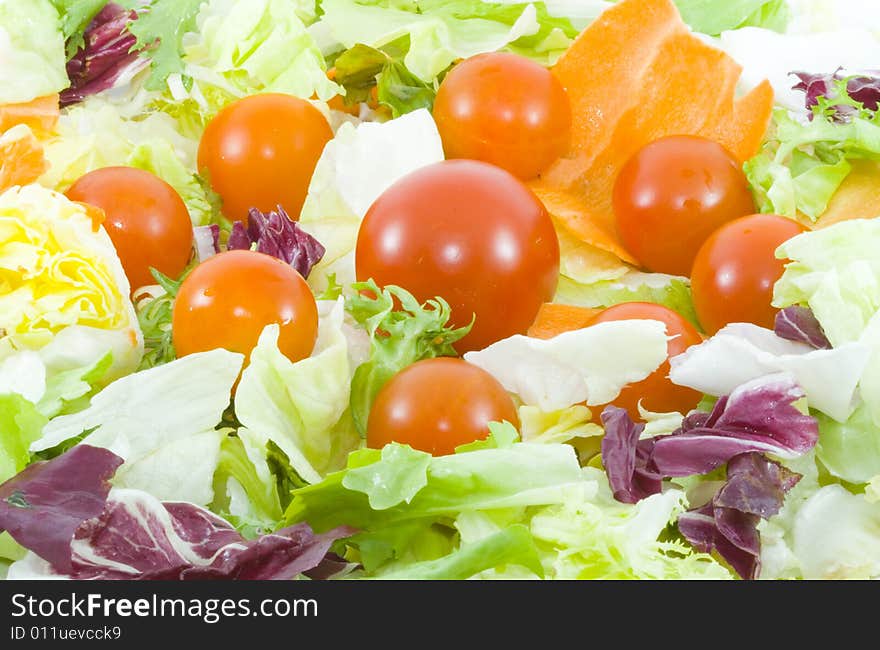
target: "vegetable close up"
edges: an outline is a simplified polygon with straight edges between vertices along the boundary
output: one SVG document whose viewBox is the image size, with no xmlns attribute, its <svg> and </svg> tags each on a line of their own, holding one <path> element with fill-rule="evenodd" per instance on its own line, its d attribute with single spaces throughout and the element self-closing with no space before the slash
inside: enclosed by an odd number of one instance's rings
<svg viewBox="0 0 880 650">
<path fill-rule="evenodd" d="M 454 0 L 184 0 L 0 0 L 0 577 L 8 579 L 436 580 L 441 579 L 880 579 L 880 8 L 794 0 L 620 0 L 613 2 Z"/>
</svg>

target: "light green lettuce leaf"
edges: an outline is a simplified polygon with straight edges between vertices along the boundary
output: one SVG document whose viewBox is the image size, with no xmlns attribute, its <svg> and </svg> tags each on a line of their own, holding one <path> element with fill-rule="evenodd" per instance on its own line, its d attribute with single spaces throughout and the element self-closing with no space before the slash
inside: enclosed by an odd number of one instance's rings
<svg viewBox="0 0 880 650">
<path fill-rule="evenodd" d="M 109 352 L 98 360 L 85 366 L 57 372 L 48 376 L 45 391 L 37 404 L 38 410 L 47 417 L 51 418 L 61 414 L 72 413 L 86 407 L 90 396 L 95 392 L 107 375 L 113 361 L 113 353 Z"/>
<path fill-rule="evenodd" d="M 213 476 L 220 458 L 220 446 L 229 430 L 217 428 L 230 401 L 232 387 L 240 372 L 243 355 L 218 349 L 189 355 L 172 362 L 118 379 L 92 398 L 90 407 L 78 413 L 56 417 L 44 428 L 41 437 L 31 445 L 31 451 L 45 451 L 88 432 L 83 441 L 90 445 L 107 448 L 125 460 L 114 478 L 114 485 L 144 490 L 163 500 L 180 500 L 203 504 L 213 500 Z"/>
<path fill-rule="evenodd" d="M 774 113 L 774 130 L 760 153 L 748 161 L 744 168 L 761 211 L 795 217 L 800 213 L 815 221 L 824 213 L 832 197 L 852 170 L 851 160 L 880 160 L 880 124 L 877 120 L 855 115 L 848 123 L 837 123 L 819 116 L 810 121 L 795 119 L 786 109 L 778 108 Z"/>
<path fill-rule="evenodd" d="M 360 439 L 346 420 L 351 420 L 348 410 L 353 369 L 349 356 L 348 341 L 343 331 L 344 308 L 341 300 L 337 302 L 321 302 L 317 343 L 311 357 L 293 363 L 279 351 L 277 344 L 279 330 L 277 325 L 267 326 L 254 349 L 236 392 L 235 408 L 237 417 L 252 438 L 244 440 L 263 452 L 270 440 L 284 451 L 295 471 L 308 483 L 319 482 L 327 472 L 339 469 L 344 465 L 345 454 L 360 445 Z"/>
<path fill-rule="evenodd" d="M 0 394 L 0 449 L 0 485 L 25 468 L 31 461 L 29 445 L 38 438 L 48 419 L 38 411 L 35 405 L 17 393 Z M 17 543 L 4 531 L 0 536 L 0 563 L 3 559 L 16 560 L 24 556 L 26 550 Z"/>
<path fill-rule="evenodd" d="M 441 558 L 408 564 L 402 567 L 378 574 L 376 578 L 386 580 L 458 580 L 467 579 L 485 571 L 511 564 L 519 565 L 540 576 L 543 572 L 535 543 L 527 527 L 521 524 L 515 524 L 501 530 L 472 544 L 463 545 L 449 554 Z"/>
<path fill-rule="evenodd" d="M 413 481 L 396 485 L 399 491 L 395 496 L 388 485 L 384 486 L 383 501 L 398 504 L 381 510 L 371 509 L 369 493 L 376 493 L 377 486 L 348 489 L 345 484 L 347 471 L 331 474 L 321 483 L 297 490 L 286 516 L 289 521 L 308 521 L 317 531 L 325 530 L 344 523 L 363 530 L 376 530 L 388 525 L 421 519 L 453 516 L 463 510 L 483 510 L 555 503 L 560 497 L 560 491 L 565 485 L 579 481 L 581 472 L 573 449 L 566 445 L 547 445 L 518 443 L 506 448 L 479 450 L 432 458 L 427 469 L 427 482 L 413 495 Z M 382 454 L 377 450 L 362 450 L 349 457 L 349 471 L 382 461 Z M 401 462 L 412 463 L 409 455 L 401 454 Z M 382 476 L 389 476 L 390 468 L 382 472 Z"/>
<path fill-rule="evenodd" d="M 300 18 L 301 3 L 293 0 L 254 0 L 247 2 L 232 0 L 210 0 L 202 5 L 196 20 L 196 29 L 183 36 L 182 70 L 169 74 L 166 90 L 155 105 L 178 119 L 184 132 L 196 137 L 214 114 L 231 101 L 260 92 L 274 92 L 294 95 L 306 99 L 315 95 L 324 101 L 339 93 L 339 87 L 327 78 L 324 57 Z"/>
<path fill-rule="evenodd" d="M 587 283 L 581 283 L 561 274 L 554 302 L 592 308 L 608 307 L 625 302 L 649 302 L 663 305 L 677 312 L 694 325 L 699 326 L 693 303 L 689 279 L 684 277 L 647 273 L 631 270 L 614 279 L 604 280 Z"/>
<path fill-rule="evenodd" d="M 36 98 L 56 93 L 68 87 L 69 81 L 66 71 L 65 43 L 58 12 L 49 0 L 0 0 L 0 91 L 0 104 L 28 102 Z"/>
<path fill-rule="evenodd" d="M 573 491 L 568 499 L 558 504 L 541 509 L 530 518 L 529 527 L 538 545 L 547 577 L 562 579 L 730 579 L 730 573 L 708 555 L 694 552 L 688 544 L 675 538 L 661 539 L 666 528 L 687 506 L 684 493 L 678 490 L 670 490 L 649 497 L 634 505 L 622 504 L 613 499 L 605 476 L 600 470 L 589 468 L 584 470 L 585 478 L 582 494 Z"/>
<path fill-rule="evenodd" d="M 507 48 L 550 65 L 565 51 L 577 31 L 567 19 L 550 16 L 543 3 L 521 4 L 490 3 L 473 0 L 398 2 L 383 0 L 322 0 L 324 14 L 318 24 L 325 37 L 327 49 L 348 49 L 359 43 L 379 48 L 407 34 L 412 42 L 404 60 L 406 69 L 425 82 L 432 82 L 456 60 L 477 54 Z"/>
<path fill-rule="evenodd" d="M 836 347 L 855 340 L 867 346 L 871 351 L 860 385 L 861 395 L 875 424 L 880 423 L 880 251 L 880 219 L 845 221 L 820 230 L 802 234 L 783 244 L 777 251 L 777 257 L 791 260 L 781 278 L 775 285 L 773 304 L 778 307 L 800 304 L 809 306 L 821 324 L 830 342 Z"/>
<path fill-rule="evenodd" d="M 384 447 L 379 461 L 362 467 L 349 469 L 342 482 L 344 488 L 366 494 L 371 508 L 375 510 L 384 510 L 402 503 L 410 503 L 412 499 L 428 483 L 427 470 L 431 463 L 431 454 L 413 449 L 407 445 L 399 445 L 395 444 Z"/>
<path fill-rule="evenodd" d="M 29 446 L 39 438 L 42 429 L 49 419 L 39 412 L 35 405 L 17 393 L 8 393 L 0 395 L 0 451 L 0 483 L 4 482 L 25 468 L 30 462 Z"/>
<path fill-rule="evenodd" d="M 777 31 L 784 31 L 790 18 L 790 11 L 786 0 L 674 0 L 684 21 L 696 31 L 715 36 L 725 31 L 748 26 L 760 27 Z"/>
<path fill-rule="evenodd" d="M 815 492 L 799 509 L 793 524 L 793 552 L 800 565 L 803 579 L 877 579 L 880 575 L 880 504 L 869 502 L 864 495 L 851 493 L 839 485 L 829 485 Z"/>
<path fill-rule="evenodd" d="M 843 423 L 838 422 L 819 412 L 815 413 L 819 424 L 820 435 L 816 450 L 817 457 L 833 475 L 853 484 L 861 484 L 869 482 L 873 477 L 880 475 L 880 428 L 875 425 L 869 409 L 863 404 Z"/>
</svg>

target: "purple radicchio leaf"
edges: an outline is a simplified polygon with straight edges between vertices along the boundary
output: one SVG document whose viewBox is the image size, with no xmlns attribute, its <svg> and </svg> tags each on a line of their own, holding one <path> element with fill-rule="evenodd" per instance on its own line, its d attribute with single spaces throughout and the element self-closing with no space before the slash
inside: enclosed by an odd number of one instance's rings
<svg viewBox="0 0 880 650">
<path fill-rule="evenodd" d="M 353 530 L 343 527 L 315 536 L 308 524 L 302 523 L 247 541 L 227 522 L 199 506 L 187 503 L 162 503 L 147 493 L 137 490 L 118 489 L 111 492 L 105 508 L 100 516 L 83 523 L 77 531 L 73 543 L 72 577 L 79 579 L 198 580 L 234 579 L 241 580 L 286 580 L 320 566 L 334 541 L 352 534 Z"/>
<path fill-rule="evenodd" d="M 818 424 L 816 419 L 799 411 L 792 403 L 804 397 L 804 392 L 788 374 L 776 374 L 750 381 L 718 400 L 710 414 L 694 413 L 685 418 L 680 429 L 669 435 L 655 438 L 651 462 L 654 469 L 663 477 L 678 477 L 708 473 L 739 454 L 753 451 L 772 454 L 784 458 L 796 457 L 812 449 L 818 441 Z"/>
<path fill-rule="evenodd" d="M 837 83 L 847 78 L 838 70 L 832 74 L 819 73 L 815 74 L 803 72 L 791 72 L 800 80 L 792 89 L 803 91 L 805 95 L 805 105 L 810 114 L 809 119 L 813 119 L 812 109 L 819 104 L 819 100 L 822 96 L 832 100 L 837 96 Z M 847 93 L 851 99 L 862 104 L 866 110 L 877 111 L 880 106 L 880 76 L 853 76 L 847 80 Z M 851 117 L 859 112 L 855 106 L 841 104 L 834 107 L 834 112 L 831 118 L 834 122 L 843 123 L 850 121 Z"/>
<path fill-rule="evenodd" d="M 135 10 L 128 10 L 111 1 L 97 14 L 84 32 L 85 43 L 67 63 L 67 73 L 71 83 L 69 87 L 60 93 L 60 105 L 64 107 L 82 101 L 88 96 L 112 88 L 118 79 L 133 65 L 139 69 L 149 64 L 147 60 L 139 57 L 137 52 L 130 52 L 136 41 L 136 37 L 129 32 L 128 25 L 139 16 Z"/>
<path fill-rule="evenodd" d="M 602 411 L 601 418 L 605 431 L 601 446 L 602 461 L 615 499 L 624 503 L 635 503 L 646 497 L 661 492 L 661 476 L 654 471 L 651 465 L 651 458 L 655 442 L 651 439 L 639 440 L 646 425 L 633 422 L 626 410 L 613 406 L 608 406 Z"/>
<path fill-rule="evenodd" d="M 197 226 L 193 228 L 193 238 L 197 263 L 200 263 L 213 256 L 220 253 L 220 241 L 219 243 L 220 228 L 216 223 L 211 225 Z"/>
<path fill-rule="evenodd" d="M 142 490 L 111 489 L 108 482 L 123 460 L 108 450 L 80 444 L 53 460 L 34 464 L 0 487 L 0 530 L 7 529 L 15 540 L 47 562 L 55 573 L 77 579 L 145 579 L 185 580 L 234 579 L 247 580 L 288 579 L 320 567 L 334 541 L 351 535 L 355 530 L 343 526 L 317 536 L 307 524 L 302 523 L 247 541 L 228 522 L 199 506 L 187 503 L 164 503 Z"/>
<path fill-rule="evenodd" d="M 292 220 L 280 205 L 277 210 L 265 213 L 253 208 L 249 212 L 247 228 L 242 222 L 235 222 L 227 244 L 228 250 L 245 250 L 252 249 L 273 256 L 291 265 L 303 278 L 307 278 L 312 268 L 323 258 L 325 251 L 324 246 Z"/>
<path fill-rule="evenodd" d="M 110 489 L 109 480 L 123 461 L 109 450 L 79 444 L 51 461 L 34 463 L 0 486 L 0 531 L 6 530 L 19 543 L 47 561 L 58 571 L 66 573 L 71 570 L 71 542 L 78 527 L 86 520 L 99 515 L 102 511 Z"/>
<path fill-rule="evenodd" d="M 831 349 L 832 347 L 821 325 L 809 307 L 792 306 L 779 311 L 775 318 L 775 332 L 779 337 L 793 341 L 807 344 L 816 349 Z"/>
<path fill-rule="evenodd" d="M 801 476 L 754 451 L 736 456 L 729 461 L 727 471 L 727 481 L 716 494 L 709 504 L 681 515 L 678 520 L 679 532 L 698 550 L 704 552 L 716 551 L 743 579 L 755 579 L 760 572 L 760 538 L 757 528 L 760 519 L 766 519 L 778 513 L 783 504 L 786 493 L 800 480 Z"/>
</svg>

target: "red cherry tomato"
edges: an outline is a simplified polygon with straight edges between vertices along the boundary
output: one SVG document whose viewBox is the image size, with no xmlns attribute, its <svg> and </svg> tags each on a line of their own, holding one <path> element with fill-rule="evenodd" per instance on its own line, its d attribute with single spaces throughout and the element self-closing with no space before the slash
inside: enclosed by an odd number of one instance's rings
<svg viewBox="0 0 880 650">
<path fill-rule="evenodd" d="M 222 199 L 224 213 L 229 219 L 247 221 L 249 209 L 254 207 L 266 212 L 281 205 L 293 219 L 298 219 L 316 165 L 325 145 L 332 137 L 330 126 L 322 114 L 307 101 L 284 94 L 258 94 L 236 101 L 223 108 L 208 124 L 200 141 L 198 153 L 198 168 Z"/>
<path fill-rule="evenodd" d="M 625 247 L 643 266 L 652 271 L 680 275 L 688 274 L 699 248 L 712 232 L 728 221 L 753 213 L 756 208 L 740 163 L 722 146 L 705 138 L 693 136 L 670 136 L 650 143 L 635 154 L 623 167 L 616 181 L 613 192 L 613 205 L 619 234 Z"/>
<path fill-rule="evenodd" d="M 804 227 L 791 219 L 771 214 L 757 214 L 738 219 L 724 225 L 709 237 L 697 254 L 691 274 L 694 305 L 701 324 L 707 333 L 712 334 L 731 322 L 748 322 L 772 329 L 777 311 L 771 304 L 774 285 L 784 272 L 785 261 L 775 258 L 775 251 L 781 244 L 805 231 Z"/>
<path fill-rule="evenodd" d="M 237 250 L 222 253 L 205 261 L 195 268 L 183 282 L 174 303 L 172 318 L 173 343 L 178 357 L 197 352 L 220 348 L 249 355 L 266 325 L 276 323 L 280 325 L 279 350 L 293 362 L 308 357 L 313 350 L 317 335 L 318 317 L 315 299 L 304 279 L 289 265 L 273 257 L 253 251 Z"/>
<path fill-rule="evenodd" d="M 381 389 L 371 409 L 367 427 L 367 445 L 377 449 L 391 442 L 397 442 L 436 455 L 452 454 L 456 447 L 489 436 L 488 423 L 495 421 L 507 421 L 515 425 L 519 424 L 516 408 L 511 397 L 494 377 L 482 369 L 459 359 L 451 358 L 438 358 L 420 361 L 406 368 L 395 376 Z"/>
<path fill-rule="evenodd" d="M 150 172 L 130 167 L 107 167 L 87 173 L 74 183 L 65 194 L 71 200 L 90 204 L 103 210 L 106 216 L 103 224 L 116 249 L 132 290 L 156 283 L 150 271 L 151 267 L 172 278 L 180 276 L 191 257 L 193 233 L 192 224 L 185 204 L 173 187 Z"/>
<path fill-rule="evenodd" d="M 635 421 L 640 420 L 638 405 L 640 400 L 643 408 L 653 412 L 674 412 L 687 413 L 697 405 L 701 398 L 701 393 L 672 383 L 668 378 L 670 367 L 668 358 L 681 354 L 689 347 L 702 342 L 702 337 L 694 327 L 678 313 L 661 305 L 642 302 L 622 303 L 605 309 L 592 320 L 591 325 L 598 323 L 625 320 L 656 320 L 665 323 L 667 335 L 671 337 L 667 345 L 667 360 L 655 371 L 645 379 L 624 388 L 612 404 L 626 410 Z"/>
<path fill-rule="evenodd" d="M 446 76 L 438 89 L 433 111 L 447 157 L 477 159 L 497 165 L 526 180 L 534 177 L 565 153 L 569 144 L 572 118 L 570 104 L 566 91 L 549 70 L 524 57 L 509 53 L 496 52 L 474 56 L 456 65 Z"/>
<path fill-rule="evenodd" d="M 542 204 L 523 183 L 504 170 L 480 161 L 454 160 L 435 164 L 407 175 L 382 194 L 371 207 L 361 225 L 356 246 L 356 273 L 359 280 L 373 279 L 381 286 L 399 284 L 421 301 L 440 296 L 450 303 L 454 325 L 465 326 L 477 315 L 472 332 L 456 345 L 460 352 L 479 349 L 508 336 L 527 331 L 542 304 L 554 297 L 558 278 L 559 250 L 554 226 Z"/>
</svg>

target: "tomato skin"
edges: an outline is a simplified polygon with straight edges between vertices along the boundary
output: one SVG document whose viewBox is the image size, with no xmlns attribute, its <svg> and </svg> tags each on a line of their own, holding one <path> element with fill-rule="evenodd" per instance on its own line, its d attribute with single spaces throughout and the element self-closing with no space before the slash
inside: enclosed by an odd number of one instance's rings
<svg viewBox="0 0 880 650">
<path fill-rule="evenodd" d="M 174 188 L 154 174 L 135 168 L 118 166 L 98 169 L 83 175 L 65 193 L 70 200 L 86 203 L 100 208 L 106 216 L 103 224 L 119 256 L 132 290 L 155 283 L 150 266 L 172 278 L 180 277 L 192 254 L 193 227 L 185 204 Z"/>
<path fill-rule="evenodd" d="M 249 96 L 227 105 L 208 124 L 199 144 L 198 168 L 222 199 L 224 215 L 229 219 L 247 222 L 249 208 L 255 207 L 265 212 L 281 205 L 294 220 L 298 219 L 314 169 L 325 145 L 333 136 L 328 122 L 320 112 L 307 101 L 288 95 L 271 93 Z"/>
<path fill-rule="evenodd" d="M 655 320 L 663 322 L 666 326 L 667 335 L 672 337 L 667 344 L 667 360 L 645 380 L 626 386 L 611 404 L 626 409 L 632 418 L 637 421 L 641 419 L 638 407 L 640 399 L 644 409 L 654 412 L 678 412 L 686 414 L 698 404 L 702 396 L 700 392 L 673 384 L 668 378 L 670 367 L 668 359 L 682 353 L 691 346 L 701 343 L 703 339 L 694 326 L 676 312 L 659 304 L 640 302 L 632 302 L 615 305 L 604 310 L 592 320 L 591 325 L 606 322 L 639 319 Z"/>
<path fill-rule="evenodd" d="M 694 306 L 701 324 L 707 333 L 712 334 L 731 322 L 746 322 L 773 329 L 777 310 L 771 306 L 774 285 L 784 272 L 785 260 L 776 259 L 775 250 L 786 241 L 806 231 L 802 225 L 788 218 L 771 214 L 757 214 L 738 219 L 724 225 L 708 238 L 697 255 L 691 273 Z"/>
<path fill-rule="evenodd" d="M 516 408 L 512 399 L 499 382 L 485 370 L 459 359 L 446 357 L 420 361 L 406 368 L 391 379 L 380 391 L 371 409 L 367 427 L 367 446 L 378 449 L 391 442 L 397 442 L 434 455 L 452 454 L 457 447 L 489 436 L 488 423 L 506 421 L 518 426 L 519 422 Z"/>
<path fill-rule="evenodd" d="M 509 53 L 497 52 L 473 56 L 455 66 L 445 77 L 438 90 L 433 110 L 447 158 L 464 158 L 480 160 L 500 166 L 524 180 L 533 178 L 566 152 L 569 144 L 572 120 L 570 102 L 563 86 L 549 70 L 524 57 Z"/>
<path fill-rule="evenodd" d="M 380 286 L 400 285 L 422 302 L 440 295 L 452 308 L 451 323 L 465 327 L 477 315 L 472 331 L 455 346 L 459 352 L 480 349 L 503 338 L 527 331 L 543 303 L 553 298 L 558 280 L 559 248 L 554 226 L 543 205 L 523 183 L 502 169 L 479 161 L 455 160 L 441 162 L 415 171 L 397 182 L 374 202 L 360 226 L 355 255 L 357 280 L 374 279 Z"/>
<path fill-rule="evenodd" d="M 670 136 L 655 141 L 642 148 L 622 168 L 613 189 L 613 206 L 619 234 L 625 247 L 643 266 L 651 271 L 679 275 L 687 274 L 700 247 L 713 231 L 726 222 L 755 212 L 754 201 L 740 163 L 722 146 L 705 138 L 694 136 Z"/>
<path fill-rule="evenodd" d="M 266 325 L 277 322 L 280 326 L 279 350 L 293 362 L 310 356 L 317 338 L 318 316 L 315 299 L 305 280 L 289 265 L 268 255 L 248 250 L 236 250 L 219 254 L 198 265 L 182 283 L 174 304 L 172 318 L 173 342 L 178 358 L 196 352 L 220 348 L 249 355 Z"/>
</svg>

